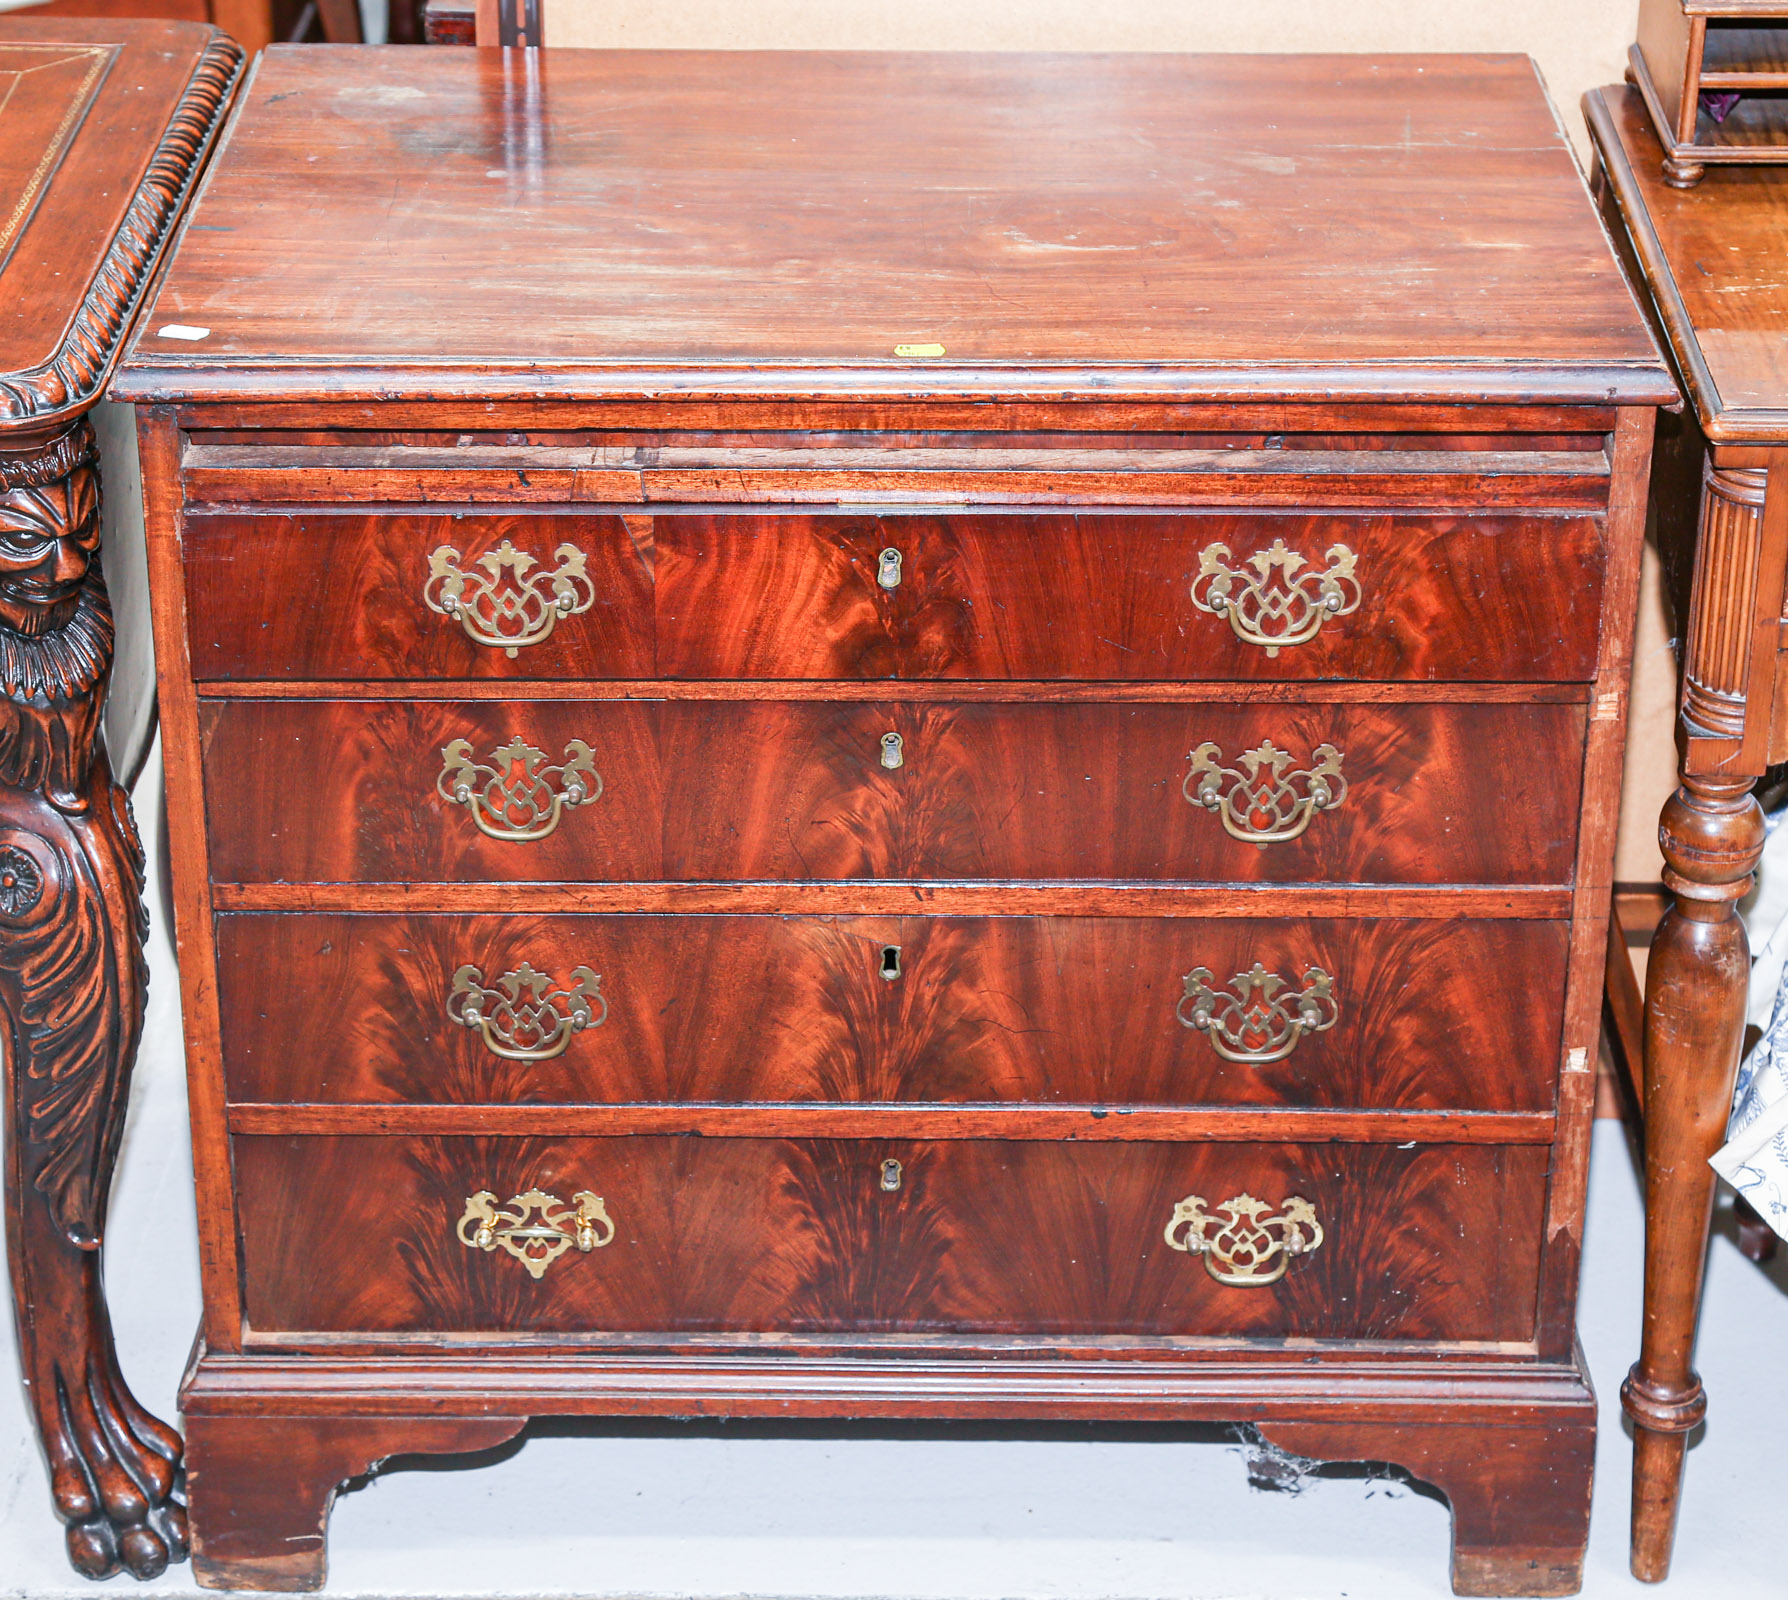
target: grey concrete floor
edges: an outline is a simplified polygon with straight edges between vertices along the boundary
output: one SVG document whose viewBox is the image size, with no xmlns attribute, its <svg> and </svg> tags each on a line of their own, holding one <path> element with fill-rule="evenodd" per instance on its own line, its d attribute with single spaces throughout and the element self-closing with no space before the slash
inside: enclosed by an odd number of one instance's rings
<svg viewBox="0 0 1788 1600">
<path fill-rule="evenodd" d="M 637 1435 L 550 1427 L 478 1470 L 393 1471 L 339 1500 L 331 1526 L 329 1594 L 340 1596 L 905 1596 L 957 1600 L 1131 1596 L 1163 1600 L 1411 1600 L 1448 1594 L 1446 1507 L 1397 1483 L 1321 1479 L 1296 1494 L 1250 1490 L 1240 1444 L 1128 1437 L 816 1432 L 780 1436 L 725 1426 Z M 1666 1594 L 1735 1600 L 1788 1598 L 1788 1531 L 1781 1472 L 1788 1436 L 1788 1269 L 1761 1270 L 1739 1256 L 1725 1215 L 1713 1244 L 1699 1362 L 1713 1400 L 1707 1426 L 1691 1451 L 1675 1571 Z M 109 1229 L 108 1278 L 125 1371 L 142 1400 L 168 1417 L 200 1302 L 173 958 L 160 917 L 152 940 L 152 1007 Z M 1604 1122 L 1595 1133 L 1580 1328 L 1603 1406 L 1595 1512 L 1584 1593 L 1595 1600 L 1650 1592 L 1625 1571 L 1630 1448 L 1616 1397 L 1639 1334 L 1641 1215 L 1637 1182 L 1620 1129 Z M 66 1568 L 9 1341 L 0 1339 L 0 1596 L 52 1600 L 96 1592 Z M 198 1595 L 184 1566 L 146 1587 L 115 1578 L 111 1592 Z M 153 838 L 160 769 L 152 762 L 137 801 Z"/>
</svg>

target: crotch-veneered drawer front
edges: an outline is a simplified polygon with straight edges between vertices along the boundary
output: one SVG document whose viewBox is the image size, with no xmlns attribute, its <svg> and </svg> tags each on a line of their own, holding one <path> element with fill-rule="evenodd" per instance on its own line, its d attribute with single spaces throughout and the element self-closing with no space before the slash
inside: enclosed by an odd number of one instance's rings
<svg viewBox="0 0 1788 1600">
<path fill-rule="evenodd" d="M 1583 704 L 1262 704 L 487 701 L 467 702 L 252 701 L 207 702 L 202 718 L 214 877 L 225 882 L 483 881 L 1106 880 L 1566 883 L 1573 867 L 1585 716 Z"/>
<path fill-rule="evenodd" d="M 1604 529 L 1597 516 L 1167 513 L 871 515 L 614 513 L 372 514 L 317 509 L 290 513 L 200 512 L 187 518 L 185 542 L 193 669 L 200 680 L 506 678 L 1248 680 L 1567 681 L 1595 675 Z"/>
<path fill-rule="evenodd" d="M 260 1333 L 910 1332 L 1503 1341 L 1531 1338 L 1549 1150 L 1542 1146 L 1442 1146 L 790 1140 L 654 1137 L 587 1139 L 237 1136 L 234 1146 L 247 1323 Z"/>
<path fill-rule="evenodd" d="M 647 524 L 607 512 L 428 515 L 316 510 L 289 513 L 201 512 L 188 515 L 183 530 L 192 669 L 199 680 L 416 678 L 648 678 L 655 672 L 650 536 Z"/>
<path fill-rule="evenodd" d="M 218 919 L 219 988 L 226 1072 L 233 1101 L 301 1103 L 1001 1102 L 1543 1111 L 1552 1108 L 1562 1017 L 1567 924 L 1536 921 L 691 916 L 376 916 L 231 914 Z"/>
<path fill-rule="evenodd" d="M 666 677 L 734 679 L 910 678 L 1139 680 L 1360 679 L 1456 681 L 1587 680 L 1595 674 L 1603 556 L 1601 520 L 1590 517 L 1190 514 L 845 516 L 689 515 L 655 517 L 659 673 Z"/>
</svg>

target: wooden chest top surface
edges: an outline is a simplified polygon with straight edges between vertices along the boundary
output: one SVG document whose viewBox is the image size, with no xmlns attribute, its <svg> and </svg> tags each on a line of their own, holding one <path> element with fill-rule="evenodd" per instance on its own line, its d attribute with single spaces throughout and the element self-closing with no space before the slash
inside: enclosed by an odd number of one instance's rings
<svg viewBox="0 0 1788 1600">
<path fill-rule="evenodd" d="M 1526 58 L 601 52 L 522 52 L 272 48 L 262 56 L 118 387 L 132 399 L 591 395 L 650 392 L 1189 394 L 1659 403 L 1674 395 L 1576 172 L 1567 143 Z M 167 324 L 208 330 L 196 340 L 164 337 Z"/>
<path fill-rule="evenodd" d="M 240 56 L 214 28 L 199 24 L 99 19 L 0 18 L 0 426 L 36 427 L 92 404 L 153 264 Z"/>
</svg>

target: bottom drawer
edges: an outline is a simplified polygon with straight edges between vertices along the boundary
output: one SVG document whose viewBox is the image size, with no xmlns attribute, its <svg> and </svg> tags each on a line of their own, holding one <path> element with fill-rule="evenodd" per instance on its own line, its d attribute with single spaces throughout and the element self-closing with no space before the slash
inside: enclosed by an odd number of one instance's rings
<svg viewBox="0 0 1788 1600">
<path fill-rule="evenodd" d="M 1532 1337 L 1549 1150 L 1546 1146 L 779 1140 L 674 1136 L 565 1139 L 258 1136 L 233 1140 L 248 1324 L 259 1333 L 857 1332 L 1292 1337 L 1361 1340 L 1522 1341 Z"/>
</svg>

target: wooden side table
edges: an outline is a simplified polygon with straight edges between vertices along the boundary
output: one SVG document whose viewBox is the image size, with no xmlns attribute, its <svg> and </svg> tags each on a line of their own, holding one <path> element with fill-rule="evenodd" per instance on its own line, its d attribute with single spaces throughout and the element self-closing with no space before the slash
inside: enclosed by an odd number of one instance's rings
<svg viewBox="0 0 1788 1600">
<path fill-rule="evenodd" d="M 1643 1343 L 1622 1395 L 1635 1427 L 1632 1570 L 1654 1582 L 1668 1571 L 1688 1433 L 1705 1415 L 1706 1396 L 1691 1364 L 1715 1180 L 1706 1160 L 1723 1141 L 1745 1022 L 1750 949 L 1734 907 L 1748 890 L 1764 841 L 1763 817 L 1751 791 L 1768 764 L 1788 758 L 1788 666 L 1781 666 L 1788 550 L 1788 297 L 1778 270 L 1788 232 L 1788 170 L 1756 167 L 1713 169 L 1690 191 L 1669 186 L 1643 98 L 1634 88 L 1609 87 L 1586 95 L 1584 108 L 1598 156 L 1596 184 L 1606 217 L 1649 302 L 1693 411 L 1661 428 L 1652 479 L 1660 548 L 1682 631 L 1681 785 L 1661 815 L 1665 884 L 1674 896 L 1653 943 L 1646 981 L 1643 1056 L 1647 1228 Z"/>
<path fill-rule="evenodd" d="M 204 24 L 0 18 L 0 1019 L 6 1064 L 5 1197 L 7 1254 L 24 1372 L 73 1566 L 96 1579 L 124 1570 L 148 1579 L 185 1554 L 185 1518 L 178 1497 L 181 1439 L 133 1399 L 117 1366 L 99 1267 L 107 1199 L 144 1012 L 142 856 L 124 792 L 114 781 L 99 731 L 112 653 L 112 618 L 99 563 L 99 470 L 89 411 L 98 399 L 213 136 L 242 61 L 237 45 Z"/>
</svg>

